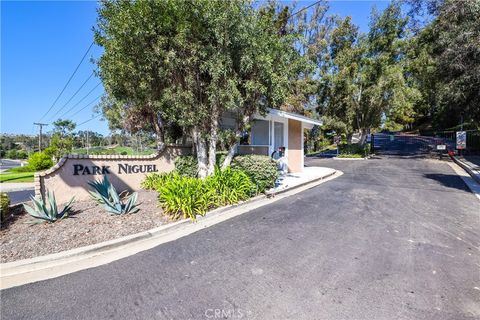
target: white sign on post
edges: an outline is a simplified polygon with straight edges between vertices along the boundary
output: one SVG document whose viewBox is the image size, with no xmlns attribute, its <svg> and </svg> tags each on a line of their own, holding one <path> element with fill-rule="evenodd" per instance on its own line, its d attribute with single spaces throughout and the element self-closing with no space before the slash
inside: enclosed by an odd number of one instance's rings
<svg viewBox="0 0 480 320">
<path fill-rule="evenodd" d="M 456 149 L 463 150 L 461 149 L 466 149 L 466 141 L 467 136 L 466 131 L 459 131 L 457 132 L 456 133 Z"/>
<path fill-rule="evenodd" d="M 446 150 L 446 145 L 442 144 L 440 144 L 436 146 L 436 149 L 439 150 Z"/>
</svg>

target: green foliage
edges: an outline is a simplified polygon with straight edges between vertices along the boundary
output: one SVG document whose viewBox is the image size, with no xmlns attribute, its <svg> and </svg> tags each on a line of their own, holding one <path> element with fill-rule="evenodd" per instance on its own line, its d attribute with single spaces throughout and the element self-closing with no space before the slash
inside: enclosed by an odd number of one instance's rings
<svg viewBox="0 0 480 320">
<path fill-rule="evenodd" d="M 8 215 L 9 211 L 10 199 L 7 193 L 3 192 L 0 192 L 0 221 L 3 222 Z"/>
<path fill-rule="evenodd" d="M 198 169 L 198 165 L 196 157 L 189 155 L 185 155 L 183 156 L 178 156 L 175 160 L 174 165 L 175 163 L 175 169 L 180 175 L 190 177 L 197 177 Z"/>
<path fill-rule="evenodd" d="M 355 153 L 342 153 L 344 154 L 340 154 L 336 157 L 341 158 L 363 158 L 365 157 L 361 154 Z"/>
<path fill-rule="evenodd" d="M 11 168 L 3 172 L 6 173 L 22 173 L 31 172 L 33 171 L 31 167 L 27 165 L 23 165 L 25 166 L 22 166 Z"/>
<path fill-rule="evenodd" d="M 230 167 L 222 170 L 216 167 L 214 175 L 207 177 L 204 182 L 206 186 L 207 190 L 215 190 L 214 197 L 214 202 L 216 206 L 220 206 L 239 202 L 248 199 L 256 190 L 256 186 L 244 172 L 239 170 L 235 170 Z"/>
<path fill-rule="evenodd" d="M 34 218 L 35 218 L 34 223 L 47 222 L 52 223 L 65 218 L 68 217 L 68 214 L 71 210 L 74 199 L 73 197 L 65 206 L 63 210 L 59 211 L 56 201 L 55 196 L 53 192 L 47 192 L 47 199 L 46 203 L 42 200 L 37 200 L 35 197 L 31 196 L 31 200 L 35 206 L 33 208 L 25 204 L 23 205 L 28 214 Z"/>
<path fill-rule="evenodd" d="M 101 2 L 95 33 L 95 41 L 105 50 L 98 61 L 99 73 L 108 96 L 102 106 L 103 112 L 114 127 L 121 127 L 130 131 L 137 130 L 154 131 L 160 138 L 165 134 L 166 128 L 175 125 L 182 127 L 186 132 L 192 132 L 196 143 L 198 160 L 202 164 L 198 169 L 200 176 L 206 176 L 207 163 L 216 150 L 219 118 L 223 111 L 229 110 L 247 119 L 258 111 L 265 112 L 266 106 L 279 107 L 284 101 L 289 89 L 292 64 L 298 53 L 294 47 L 294 34 L 286 36 L 284 32 L 288 8 L 283 14 L 283 24 L 279 19 L 272 4 L 273 11 L 259 10 L 257 5 L 245 0 L 235 1 L 182 1 L 167 0 L 163 1 L 127 1 Z M 215 163 L 208 163 L 208 172 L 212 174 Z"/>
<path fill-rule="evenodd" d="M 113 185 L 111 184 L 106 175 L 105 174 L 102 181 L 91 181 L 87 183 L 95 190 L 89 192 L 94 200 L 95 200 L 99 203 L 104 205 L 106 211 L 114 215 L 119 215 L 131 213 L 135 213 L 139 211 L 136 204 L 138 194 L 135 192 L 129 196 L 123 201 Z"/>
<path fill-rule="evenodd" d="M 159 194 L 159 203 L 164 209 L 166 214 L 171 216 L 173 219 L 177 219 L 181 216 L 195 220 L 197 215 L 204 215 L 208 210 L 214 206 L 214 197 L 213 197 L 215 190 L 209 190 L 205 187 L 204 180 L 185 176 L 177 175 L 176 177 L 158 188 Z"/>
<path fill-rule="evenodd" d="M 166 214 L 170 215 L 173 219 L 177 219 L 181 216 L 195 220 L 197 215 L 203 215 L 210 209 L 220 206 L 236 203 L 247 199 L 251 196 L 255 186 L 246 174 L 240 171 L 229 168 L 221 170 L 217 167 L 214 174 L 204 179 L 200 179 L 176 174 L 169 175 L 168 179 L 158 179 L 156 189 L 159 193 L 159 200 L 160 204 L 164 209 Z"/>
<path fill-rule="evenodd" d="M 54 165 L 53 161 L 50 156 L 43 152 L 34 152 L 30 157 L 28 161 L 28 166 L 31 170 L 32 171 L 36 171 L 48 169 Z"/>
<path fill-rule="evenodd" d="M 267 156 L 255 155 L 242 155 L 234 158 L 231 167 L 235 169 L 243 171 L 251 180 L 256 186 L 256 193 L 260 193 L 264 192 L 268 189 L 274 187 L 276 180 L 278 177 L 277 163 Z"/>
<path fill-rule="evenodd" d="M 339 157 L 352 158 L 350 157 L 358 158 L 367 157 L 370 153 L 370 148 L 372 147 L 368 143 L 363 145 L 357 144 L 343 144 L 339 145 Z"/>
<path fill-rule="evenodd" d="M 5 156 L 6 158 L 11 159 L 27 159 L 28 157 L 28 153 L 22 150 L 11 149 L 11 150 L 6 151 Z"/>
<path fill-rule="evenodd" d="M 189 155 L 185 155 L 183 156 L 178 156 L 175 160 L 175 170 L 181 175 L 191 177 L 197 177 L 198 169 L 198 162 L 196 157 Z M 226 152 L 216 152 L 216 166 L 221 166 L 227 154 Z"/>
<path fill-rule="evenodd" d="M 54 132 L 51 138 L 50 144 L 51 150 L 47 151 L 53 154 L 54 157 L 59 158 L 65 155 L 70 153 L 73 149 L 74 142 L 73 135 L 73 131 L 77 125 L 73 121 L 65 119 L 59 119 L 53 123 L 54 127 Z"/>
<path fill-rule="evenodd" d="M 179 174 L 175 171 L 171 171 L 173 172 L 165 173 L 153 173 L 145 176 L 145 179 L 142 181 L 141 186 L 143 189 L 150 190 L 157 190 L 164 184 L 168 181 L 174 179 Z"/>
</svg>

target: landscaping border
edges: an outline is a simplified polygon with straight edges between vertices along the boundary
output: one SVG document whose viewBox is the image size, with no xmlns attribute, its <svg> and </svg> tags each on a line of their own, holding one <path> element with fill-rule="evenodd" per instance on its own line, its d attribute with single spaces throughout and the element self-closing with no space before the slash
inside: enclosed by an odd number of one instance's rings
<svg viewBox="0 0 480 320">
<path fill-rule="evenodd" d="M 204 216 L 198 216 L 196 223 L 191 223 L 189 219 L 185 219 L 139 233 L 92 245 L 43 256 L 0 264 L 0 289 L 7 288 L 56 277 L 66 274 L 97 266 L 117 260 L 154 247 L 163 243 L 169 242 L 231 218 L 311 188 L 342 175 L 342 172 L 336 170 L 325 175 L 311 180 L 302 184 L 290 187 L 268 195 L 259 195 L 244 202 L 215 209 L 209 212 Z"/>
</svg>

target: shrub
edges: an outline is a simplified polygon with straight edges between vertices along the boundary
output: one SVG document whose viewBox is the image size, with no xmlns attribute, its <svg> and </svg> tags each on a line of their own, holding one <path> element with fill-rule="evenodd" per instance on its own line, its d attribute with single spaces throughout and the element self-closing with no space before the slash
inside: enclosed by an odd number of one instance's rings
<svg viewBox="0 0 480 320">
<path fill-rule="evenodd" d="M 369 155 L 370 153 L 370 144 L 358 145 L 360 144 L 349 144 L 351 145 L 346 144 L 342 144 L 340 145 L 339 146 L 339 153 L 343 155 L 359 155 L 359 157 L 365 157 Z M 347 156 L 342 156 L 345 157 Z"/>
<path fill-rule="evenodd" d="M 181 216 L 195 220 L 197 215 L 204 215 L 209 209 L 220 206 L 235 203 L 249 198 L 255 186 L 247 175 L 243 172 L 229 168 L 221 170 L 217 167 L 214 174 L 203 180 L 201 179 L 174 174 L 162 184 L 158 187 L 160 204 L 164 209 L 166 214 L 171 215 L 173 219 L 177 219 Z"/>
<path fill-rule="evenodd" d="M 138 193 L 135 192 L 125 199 L 125 204 L 121 199 L 119 195 L 114 187 L 109 181 L 106 175 L 105 175 L 102 181 L 91 181 L 87 183 L 92 187 L 93 187 L 94 191 L 88 191 L 91 195 L 98 203 L 103 204 L 107 212 L 112 214 L 119 215 L 131 213 L 135 213 L 139 211 L 136 204 Z"/>
<path fill-rule="evenodd" d="M 175 168 L 178 173 L 183 176 L 190 177 L 197 177 L 198 167 L 198 165 L 197 160 L 195 156 L 187 155 L 183 156 L 178 156 L 175 160 L 174 165 L 175 163 Z"/>
<path fill-rule="evenodd" d="M 31 199 L 34 204 L 34 208 L 27 205 L 23 205 L 28 214 L 35 218 L 34 223 L 47 222 L 52 223 L 62 219 L 66 218 L 71 209 L 71 205 L 75 199 L 73 197 L 59 213 L 54 193 L 49 191 L 47 194 L 47 199 L 46 203 L 42 200 L 37 200 L 35 197 L 31 196 Z"/>
<path fill-rule="evenodd" d="M 6 151 L 5 157 L 8 159 L 17 159 L 17 150 L 13 149 Z"/>
<path fill-rule="evenodd" d="M 142 181 L 141 186 L 143 189 L 150 190 L 158 190 L 165 182 L 174 178 L 174 177 L 179 174 L 175 171 L 171 171 L 173 172 L 165 173 L 153 173 L 145 176 L 145 179 Z"/>
<path fill-rule="evenodd" d="M 183 214 L 183 218 L 188 218 L 195 220 L 197 214 L 204 215 L 213 204 L 213 194 L 214 190 L 206 190 L 204 180 L 185 176 L 177 175 L 175 178 L 167 182 L 159 188 L 159 203 L 164 209 L 166 214 L 171 215 L 173 219 L 178 219 Z"/>
<path fill-rule="evenodd" d="M 8 215 L 10 202 L 10 199 L 7 193 L 3 192 L 0 192 L 0 221 L 3 222 Z"/>
<path fill-rule="evenodd" d="M 268 189 L 274 187 L 276 180 L 278 177 L 277 163 L 267 156 L 257 155 L 242 155 L 234 158 L 231 166 L 233 169 L 237 169 L 243 171 L 250 179 L 256 186 L 256 193 L 260 193 L 264 192 Z"/>
<path fill-rule="evenodd" d="M 182 156 L 178 156 L 175 160 L 175 168 L 177 172 L 181 175 L 191 177 L 197 177 L 198 170 L 198 166 L 197 157 L 190 155 L 186 155 Z M 221 166 L 228 152 L 222 151 L 216 153 L 216 165 Z"/>
<path fill-rule="evenodd" d="M 30 172 L 34 171 L 30 166 L 26 165 L 26 166 L 15 167 L 7 170 L 7 172 L 12 173 L 19 173 Z"/>
<path fill-rule="evenodd" d="M 35 171 L 44 170 L 49 168 L 53 166 L 53 160 L 46 153 L 42 152 L 34 152 L 30 157 L 28 161 L 28 167 L 32 170 L 30 171 Z"/>
</svg>

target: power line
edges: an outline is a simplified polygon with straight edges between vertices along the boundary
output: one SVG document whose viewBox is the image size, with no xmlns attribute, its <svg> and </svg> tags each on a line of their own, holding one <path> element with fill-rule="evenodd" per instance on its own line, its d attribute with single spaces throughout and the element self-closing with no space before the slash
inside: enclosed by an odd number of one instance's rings
<svg viewBox="0 0 480 320">
<path fill-rule="evenodd" d="M 82 63 L 90 50 L 94 44 L 94 42 L 92 42 L 83 56 L 81 60 L 70 77 L 67 82 L 64 86 L 60 93 L 57 97 L 53 103 L 47 111 L 40 119 L 40 120 L 44 118 L 52 109 L 55 105 L 59 99 L 76 73 Z"/>
<path fill-rule="evenodd" d="M 287 20 L 301 12 L 302 12 L 324 1 L 322 0 L 318 1 L 316 1 L 316 2 L 308 6 L 303 8 L 292 14 L 287 17 Z"/>
<path fill-rule="evenodd" d="M 59 118 L 61 118 L 63 117 L 71 111 L 77 106 L 91 94 L 101 83 L 99 83 L 94 87 L 81 99 L 69 109 L 60 116 Z"/>
<path fill-rule="evenodd" d="M 54 115 L 51 116 L 49 120 L 52 120 L 59 112 L 65 108 L 68 104 L 79 92 L 91 78 L 94 74 L 93 71 L 88 78 L 84 81 L 80 87 L 70 98 L 60 109 L 56 111 Z"/>
<path fill-rule="evenodd" d="M 70 118 L 74 117 L 77 114 L 82 111 L 86 108 L 92 104 L 102 96 L 104 94 L 102 94 L 100 95 L 86 105 L 80 109 L 70 116 Z"/>
<path fill-rule="evenodd" d="M 76 127 L 78 127 L 95 119 L 101 116 L 103 114 L 99 114 L 95 116 L 90 119 L 87 120 L 77 125 Z"/>
</svg>

